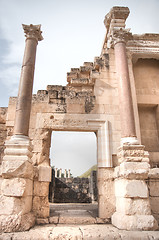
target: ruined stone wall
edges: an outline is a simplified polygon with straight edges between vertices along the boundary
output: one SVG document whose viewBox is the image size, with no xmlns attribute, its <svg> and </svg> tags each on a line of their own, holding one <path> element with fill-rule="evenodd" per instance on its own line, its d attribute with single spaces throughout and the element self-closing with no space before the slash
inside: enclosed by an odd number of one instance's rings
<svg viewBox="0 0 159 240">
<path fill-rule="evenodd" d="M 7 108 L 1 107 L 0 110 L 0 196 L 1 194 L 1 189 L 2 177 L 2 173 L 1 166 L 2 160 L 4 153 L 4 147 L 5 149 L 4 145 L 5 139 L 6 141 L 7 133 L 6 122 Z"/>
<path fill-rule="evenodd" d="M 55 178 L 55 185 L 54 198 L 54 202 L 57 203 L 90 203 L 92 202 L 90 197 L 89 190 L 89 179 L 87 178 Z"/>
<path fill-rule="evenodd" d="M 158 168 L 153 168 L 152 170 L 151 168 L 149 172 L 148 185 L 150 200 L 150 204 L 152 212 L 153 215 L 158 222 L 159 224 L 159 172 Z"/>
<path fill-rule="evenodd" d="M 92 171 L 90 177 L 91 178 L 78 178 L 80 177 L 72 178 L 63 178 L 65 177 L 60 178 L 56 178 L 54 172 L 53 168 L 52 170 L 52 181 L 50 182 L 49 189 L 49 200 L 50 202 L 61 203 L 92 203 L 98 200 L 97 178 L 97 173 L 96 171 Z"/>
<path fill-rule="evenodd" d="M 4 143 L 6 139 L 7 135 L 6 120 L 7 110 L 8 109 L 4 107 L 2 108 L 1 106 L 0 111 L 0 165 L 3 157 L 4 149 Z"/>
</svg>

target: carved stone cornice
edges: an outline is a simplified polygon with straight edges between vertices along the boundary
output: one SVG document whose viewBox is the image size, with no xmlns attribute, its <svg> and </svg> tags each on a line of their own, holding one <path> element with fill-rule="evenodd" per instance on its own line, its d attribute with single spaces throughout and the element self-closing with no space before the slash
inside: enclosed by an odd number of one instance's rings
<svg viewBox="0 0 159 240">
<path fill-rule="evenodd" d="M 41 25 L 31 25 L 33 24 L 28 25 L 22 24 L 24 31 L 26 39 L 31 38 L 36 40 L 37 42 L 43 40 L 41 28 Z"/>
<path fill-rule="evenodd" d="M 110 11 L 105 17 L 104 22 L 104 24 L 107 30 L 109 29 L 109 26 L 112 19 L 118 20 L 121 19 L 125 21 L 126 21 L 127 18 L 130 12 L 128 7 L 122 7 L 114 6 Z"/>
</svg>

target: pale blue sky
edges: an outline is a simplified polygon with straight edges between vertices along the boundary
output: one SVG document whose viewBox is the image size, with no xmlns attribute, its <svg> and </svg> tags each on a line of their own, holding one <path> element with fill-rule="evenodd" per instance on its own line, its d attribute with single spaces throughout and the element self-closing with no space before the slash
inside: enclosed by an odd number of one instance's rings
<svg viewBox="0 0 159 240">
<path fill-rule="evenodd" d="M 34 84 L 34 94 L 39 89 L 46 89 L 46 86 L 51 84 L 66 85 L 66 74 L 73 67 L 79 67 L 86 61 L 93 61 L 95 56 L 99 57 L 105 34 L 105 28 L 103 21 L 105 16 L 113 6 L 128 6 L 130 9 L 130 14 L 128 18 L 126 27 L 131 29 L 133 33 L 139 33 L 152 32 L 159 33 L 159 0 L 99 0 L 26 0 L 0 0 L 0 100 L 0 106 L 8 106 L 9 96 L 17 96 L 22 61 L 25 43 L 25 39 L 23 30 L 21 24 L 42 24 L 42 28 L 44 40 L 38 44 Z M 67 144 L 65 143 L 66 149 L 68 149 Z M 84 151 L 87 153 L 87 149 Z"/>
</svg>

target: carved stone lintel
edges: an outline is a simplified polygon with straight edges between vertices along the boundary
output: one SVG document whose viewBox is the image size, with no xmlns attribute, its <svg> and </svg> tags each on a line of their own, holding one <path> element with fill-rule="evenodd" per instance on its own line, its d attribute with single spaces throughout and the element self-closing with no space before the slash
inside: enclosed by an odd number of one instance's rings
<svg viewBox="0 0 159 240">
<path fill-rule="evenodd" d="M 35 41 L 39 41 L 43 40 L 41 28 L 41 25 L 31 25 L 33 24 L 28 25 L 22 24 L 24 31 L 26 39 L 28 38 L 32 38 L 37 40 Z"/>
</svg>

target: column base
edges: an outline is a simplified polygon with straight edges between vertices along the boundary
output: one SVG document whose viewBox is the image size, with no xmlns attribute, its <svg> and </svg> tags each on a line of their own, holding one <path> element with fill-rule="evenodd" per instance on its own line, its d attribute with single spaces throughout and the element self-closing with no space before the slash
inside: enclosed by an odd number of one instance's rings
<svg viewBox="0 0 159 240">
<path fill-rule="evenodd" d="M 18 141 L 30 141 L 29 137 L 24 135 L 13 135 L 12 137 L 11 135 L 10 141 L 15 141 L 13 142 Z"/>
<path fill-rule="evenodd" d="M 33 186 L 33 167 L 31 158 L 32 156 L 32 148 L 30 140 L 27 136 L 21 136 L 14 136 L 9 140 L 5 141 L 6 150 L 5 148 L 2 164 L 2 177 L 3 179 L 1 188 L 0 225 L 0 232 L 6 232 L 25 231 L 31 228 L 35 223 L 35 217 L 32 211 Z"/>
<path fill-rule="evenodd" d="M 119 229 L 133 231 L 153 231 L 158 229 L 158 225 L 156 219 L 151 215 L 125 215 L 121 213 L 115 212 L 112 216 L 112 224 Z"/>
<path fill-rule="evenodd" d="M 121 145 L 125 144 L 132 145 L 139 145 L 140 144 L 137 138 L 135 137 L 123 137 L 125 138 L 121 138 Z"/>
</svg>

